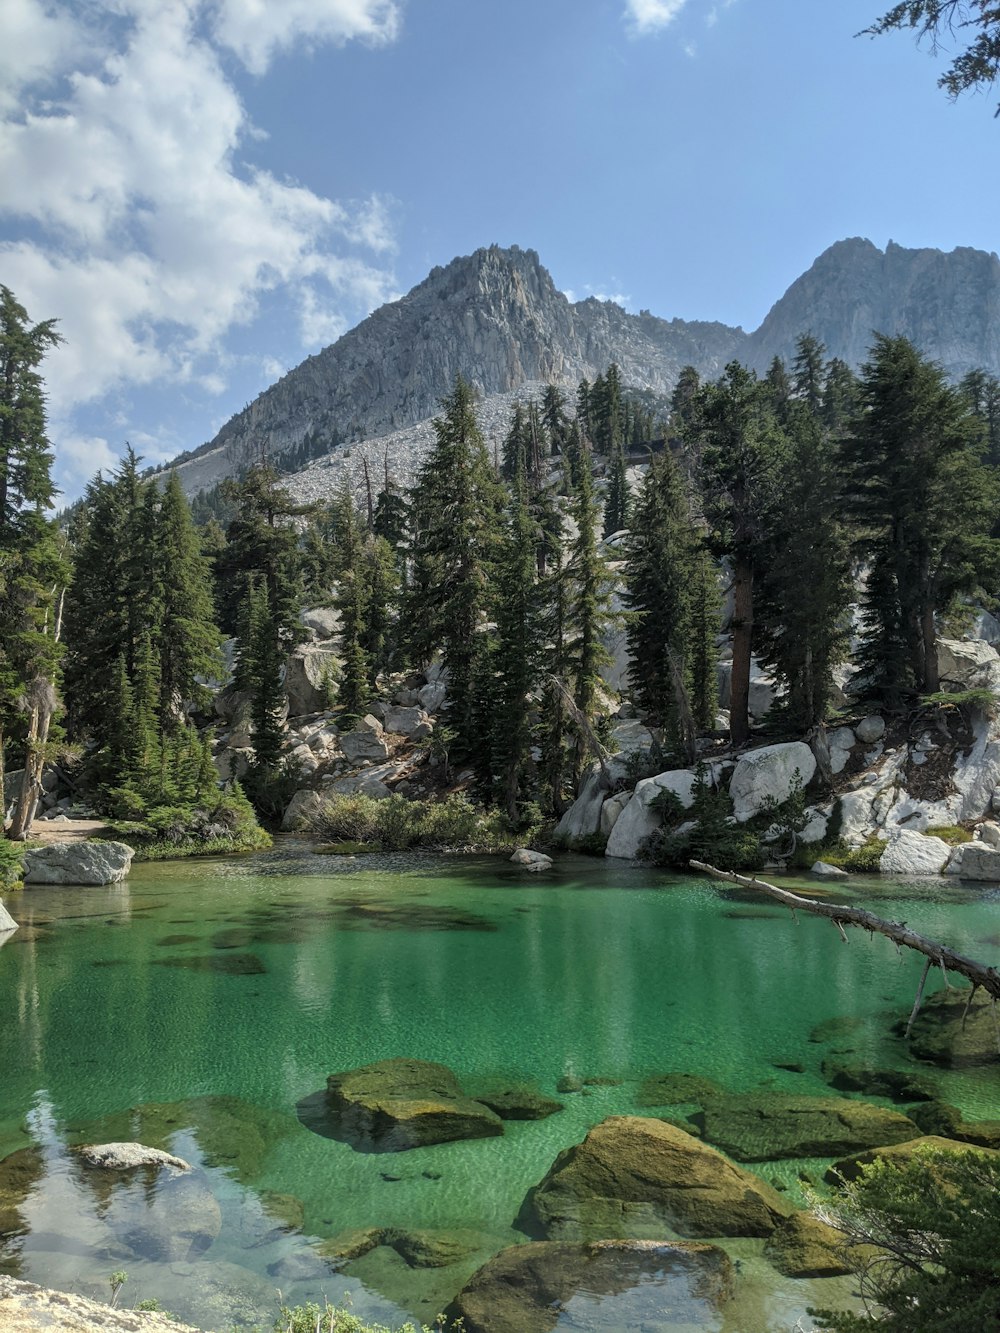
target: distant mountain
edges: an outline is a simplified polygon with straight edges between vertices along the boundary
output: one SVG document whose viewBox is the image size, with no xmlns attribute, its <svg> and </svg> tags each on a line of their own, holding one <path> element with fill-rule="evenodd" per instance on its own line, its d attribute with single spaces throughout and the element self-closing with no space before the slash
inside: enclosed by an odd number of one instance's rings
<svg viewBox="0 0 1000 1333">
<path fill-rule="evenodd" d="M 890 242 L 884 253 L 868 240 L 856 238 L 835 243 L 789 288 L 750 337 L 748 363 L 765 370 L 775 354 L 790 360 L 798 334 L 808 330 L 826 344 L 829 352 L 855 367 L 865 360 L 874 332 L 906 336 L 955 378 L 978 366 L 1000 375 L 1000 262 L 996 254 L 963 247 L 947 253 L 934 249 L 907 249 Z"/>
<path fill-rule="evenodd" d="M 276 458 L 308 441 L 313 451 L 396 432 L 431 417 L 460 372 L 488 398 L 532 384 L 552 382 L 571 388 L 617 361 L 626 385 L 668 395 L 682 366 L 693 364 L 704 378 L 716 377 L 733 358 L 765 371 L 775 354 L 790 359 L 798 334 L 809 330 L 826 344 L 829 353 L 857 366 L 865 357 L 873 330 L 904 334 L 956 376 L 978 365 L 1000 375 L 1000 262 L 995 255 L 962 247 L 948 254 L 935 250 L 908 250 L 890 243 L 885 253 L 863 238 L 834 243 L 786 292 L 753 335 L 720 323 L 660 319 L 645 311 L 633 316 L 613 303 L 592 299 L 573 304 L 558 290 L 534 251 L 493 246 L 435 269 L 403 298 L 380 308 L 337 341 L 292 370 L 227 423 L 215 438 L 177 466 L 189 494 L 212 484 L 265 452 Z"/>
</svg>

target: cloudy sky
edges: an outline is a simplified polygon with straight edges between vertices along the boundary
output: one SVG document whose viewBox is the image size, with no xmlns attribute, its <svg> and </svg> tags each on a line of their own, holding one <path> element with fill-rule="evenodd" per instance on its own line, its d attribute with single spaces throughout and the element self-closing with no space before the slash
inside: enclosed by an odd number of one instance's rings
<svg viewBox="0 0 1000 1333">
<path fill-rule="evenodd" d="M 560 287 L 578 298 L 594 293 L 667 317 L 719 319 L 753 329 L 785 288 L 831 242 L 852 234 L 914 246 L 997 248 L 999 127 L 989 95 L 950 105 L 934 84 L 943 60 L 901 35 L 876 41 L 853 36 L 888 5 L 878 0 L 2 0 L 0 21 L 0 282 L 12 288 L 33 319 L 57 317 L 66 342 L 45 364 L 59 482 L 68 499 L 130 442 L 152 463 L 199 445 L 268 384 L 439 264 L 493 242 L 536 248 Z"/>
</svg>

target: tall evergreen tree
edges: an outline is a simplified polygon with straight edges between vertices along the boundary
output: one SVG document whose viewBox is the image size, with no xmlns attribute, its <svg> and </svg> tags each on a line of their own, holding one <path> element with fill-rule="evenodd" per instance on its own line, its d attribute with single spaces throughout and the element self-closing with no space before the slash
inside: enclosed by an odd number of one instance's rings
<svg viewBox="0 0 1000 1333">
<path fill-rule="evenodd" d="M 619 531 L 628 527 L 631 500 L 628 483 L 626 461 L 622 441 L 620 436 L 612 447 L 611 459 L 604 510 L 603 535 L 606 538 Z"/>
<path fill-rule="evenodd" d="M 792 365 L 792 375 L 791 380 L 795 396 L 807 409 L 812 416 L 818 417 L 822 412 L 826 379 L 825 346 L 810 333 L 803 333 L 796 341 L 796 352 Z"/>
<path fill-rule="evenodd" d="M 569 424 L 569 420 L 566 411 L 566 398 L 564 393 L 553 384 L 548 384 L 545 390 L 542 402 L 542 423 L 547 434 L 551 455 L 561 455 L 564 451 Z"/>
<path fill-rule="evenodd" d="M 502 490 L 491 465 L 476 421 L 472 387 L 459 377 L 452 392 L 442 401 L 443 415 L 434 421 L 435 445 L 422 466 L 411 499 L 412 527 L 412 580 L 407 592 L 408 651 L 413 662 L 427 662 L 440 647 L 449 673 L 450 720 L 461 748 L 473 745 L 473 683 L 480 647 L 477 633 L 487 601 L 494 566 Z"/>
<path fill-rule="evenodd" d="M 997 473 L 981 464 L 976 447 L 976 429 L 962 393 L 948 385 L 940 368 L 920 355 L 907 338 L 878 335 L 861 374 L 859 415 L 844 448 L 854 517 L 870 568 L 863 604 L 864 626 L 859 665 L 889 705 L 898 704 L 913 692 L 935 693 L 939 688 L 936 618 L 957 596 L 973 589 L 988 570 L 995 575 L 1000 547 L 990 534 L 997 506 Z"/>
<path fill-rule="evenodd" d="M 702 447 L 702 485 L 706 512 L 716 551 L 731 560 L 734 607 L 732 622 L 733 654 L 730 718 L 732 744 L 743 745 L 749 738 L 749 685 L 754 617 L 754 586 L 759 570 L 762 545 L 782 447 L 782 436 L 766 390 L 752 373 L 735 362 L 730 364 L 721 380 L 702 389 L 697 429 Z"/>
<path fill-rule="evenodd" d="M 670 453 L 654 455 L 640 491 L 626 549 L 625 576 L 625 602 L 630 614 L 626 629 L 630 660 L 629 675 L 635 697 L 652 725 L 665 729 L 674 745 L 681 746 L 692 760 L 695 722 L 691 705 L 694 620 L 694 582 L 699 539 L 691 518 L 688 500 L 680 472 Z"/>
</svg>

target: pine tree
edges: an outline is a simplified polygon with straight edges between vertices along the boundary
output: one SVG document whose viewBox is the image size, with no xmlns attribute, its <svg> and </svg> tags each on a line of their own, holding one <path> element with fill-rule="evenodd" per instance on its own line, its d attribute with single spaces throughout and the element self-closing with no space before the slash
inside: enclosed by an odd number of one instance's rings
<svg viewBox="0 0 1000 1333">
<path fill-rule="evenodd" d="M 858 383 L 854 374 L 844 361 L 833 357 L 826 367 L 826 377 L 823 392 L 821 414 L 825 427 L 838 438 L 846 431 L 857 410 Z"/>
<path fill-rule="evenodd" d="M 556 456 L 563 454 L 570 422 L 566 413 L 566 399 L 564 393 L 554 385 L 548 384 L 545 389 L 542 402 L 542 421 L 548 438 L 551 454 Z"/>
<path fill-rule="evenodd" d="M 721 602 L 717 569 L 703 538 L 699 542 L 694 553 L 690 585 L 690 635 L 688 643 L 688 666 L 691 708 L 696 730 L 701 735 L 715 731 L 718 699 L 717 665 L 718 661 L 717 638 L 720 630 Z"/>
<path fill-rule="evenodd" d="M 210 570 L 176 473 L 171 473 L 160 500 L 153 548 L 161 588 L 155 636 L 159 662 L 160 696 L 158 706 L 160 726 L 168 728 L 179 718 L 182 701 L 206 702 L 207 692 L 202 681 L 220 676 L 222 666 L 218 631 L 215 624 Z"/>
<path fill-rule="evenodd" d="M 721 380 L 702 389 L 698 430 L 702 451 L 702 485 L 706 514 L 716 552 L 731 560 L 734 609 L 732 622 L 733 656 L 730 716 L 730 734 L 734 745 L 744 745 L 749 738 L 749 685 L 754 617 L 754 584 L 758 573 L 768 510 L 780 470 L 783 439 L 765 388 L 746 368 L 731 362 Z"/>
<path fill-rule="evenodd" d="M 62 341 L 52 320 L 31 326 L 26 312 L 9 289 L 0 285 L 0 794 L 3 790 L 6 750 L 14 747 L 24 773 L 9 836 L 19 839 L 28 836 L 37 804 L 49 730 L 58 707 L 57 689 L 60 658 L 59 630 L 63 599 L 69 576 L 63 541 L 48 513 L 56 493 L 51 478 L 52 456 L 47 439 L 44 392 L 38 368 L 48 351 Z M 6 811 L 0 807 L 0 834 Z"/>
<path fill-rule="evenodd" d="M 234 675 L 234 682 L 238 690 L 249 695 L 254 755 L 253 768 L 260 777 L 278 768 L 283 740 L 281 673 L 282 659 L 265 577 L 258 574 L 251 577 L 241 612 Z"/>
<path fill-rule="evenodd" d="M 785 363 L 777 354 L 772 360 L 764 382 L 768 391 L 772 407 L 779 420 L 784 421 L 792 395 L 792 381 L 789 376 Z"/>
<path fill-rule="evenodd" d="M 787 421 L 787 455 L 782 486 L 775 491 L 764 540 L 756 613 L 756 637 L 759 655 L 786 689 L 780 713 L 793 732 L 804 733 L 825 719 L 833 689 L 833 670 L 845 654 L 847 613 L 852 593 L 848 544 L 842 519 L 838 452 L 806 393 L 794 402 Z"/>
<path fill-rule="evenodd" d="M 639 493 L 633 526 L 626 546 L 625 577 L 625 602 L 630 614 L 627 626 L 632 691 L 651 725 L 665 729 L 673 745 L 683 747 L 692 759 L 694 717 L 691 706 L 694 623 L 693 587 L 699 539 L 691 519 L 688 500 L 678 467 L 669 452 L 654 456 Z"/>
<path fill-rule="evenodd" d="M 980 428 L 983 455 L 988 462 L 995 466 L 1000 463 L 1000 380 L 981 370 L 975 370 L 967 373 L 960 382 L 959 388 Z"/>
<path fill-rule="evenodd" d="M 436 442 L 421 469 L 411 499 L 412 529 L 412 580 L 407 592 L 408 651 L 412 661 L 425 664 L 440 647 L 449 673 L 450 720 L 460 747 L 473 745 L 473 681 L 480 647 L 477 632 L 487 601 L 495 557 L 502 493 L 476 422 L 472 387 L 459 377 L 451 394 L 442 401 L 443 414 L 434 423 Z"/>
<path fill-rule="evenodd" d="M 629 525 L 630 495 L 627 476 L 627 464 L 620 436 L 612 447 L 611 462 L 604 512 L 603 535 L 606 539 Z"/>
<path fill-rule="evenodd" d="M 960 594 L 973 590 L 986 571 L 995 572 L 1000 546 L 990 535 L 998 501 L 996 473 L 980 462 L 976 446 L 976 426 L 962 393 L 948 385 L 940 368 L 924 358 L 906 338 L 879 335 L 861 372 L 860 411 L 844 450 L 853 516 L 870 569 L 863 605 L 864 627 L 858 665 L 888 705 L 897 705 L 914 692 L 935 693 L 939 690 L 936 617 Z"/>
<path fill-rule="evenodd" d="M 501 475 L 510 482 L 519 474 L 526 472 L 528 464 L 528 444 L 524 409 L 520 403 L 516 403 L 508 432 L 504 439 L 502 451 Z"/>
<path fill-rule="evenodd" d="M 364 538 L 361 531 L 350 486 L 345 482 L 334 506 L 338 547 L 338 592 L 335 604 L 341 619 L 341 655 L 343 663 L 338 699 L 348 715 L 357 716 L 364 714 L 368 705 L 370 665 L 363 644 L 366 627 L 366 585 L 363 555 Z"/>
<path fill-rule="evenodd" d="M 804 404 L 809 413 L 815 417 L 820 415 L 823 407 L 826 376 L 825 356 L 826 347 L 810 333 L 803 333 L 796 341 L 796 352 L 792 365 L 792 384 L 796 398 Z"/>
<path fill-rule="evenodd" d="M 527 483 L 523 471 L 515 478 L 507 508 L 504 534 L 498 553 L 494 618 L 496 626 L 492 668 L 496 681 L 496 704 L 492 718 L 492 764 L 496 796 L 509 819 L 516 824 L 531 765 L 531 692 L 537 683 L 542 663 L 541 605 L 536 577 L 537 563 L 534 554 L 536 531 L 528 506 Z"/>
<path fill-rule="evenodd" d="M 566 572 L 565 629 L 565 658 L 572 681 L 572 697 L 579 721 L 574 763 L 574 777 L 578 782 L 589 741 L 587 729 L 593 730 L 601 714 L 600 704 L 601 670 L 610 660 L 602 638 L 611 623 L 611 578 L 606 559 L 600 552 L 598 541 L 598 512 L 593 485 L 592 466 L 588 451 L 584 447 L 580 467 L 580 482 L 570 502 L 570 512 L 578 533 L 571 550 Z"/>
</svg>

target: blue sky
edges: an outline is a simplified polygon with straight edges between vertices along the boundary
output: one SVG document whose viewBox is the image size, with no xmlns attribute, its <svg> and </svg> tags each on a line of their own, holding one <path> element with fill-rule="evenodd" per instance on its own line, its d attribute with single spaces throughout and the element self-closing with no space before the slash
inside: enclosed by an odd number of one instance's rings
<svg viewBox="0 0 1000 1333">
<path fill-rule="evenodd" d="M 910 37 L 855 38 L 888 0 L 93 0 L 3 0 L 0 23 L 0 276 L 36 319 L 57 317 L 68 342 L 45 363 L 59 484 L 70 498 L 99 467 L 111 467 L 127 441 L 156 463 L 199 444 L 278 376 L 442 263 L 492 241 L 535 248 L 563 291 L 619 299 L 628 309 L 756 327 L 769 307 L 828 244 L 851 234 L 910 246 L 997 248 L 999 127 L 990 94 L 950 104 L 935 84 L 945 56 L 916 48 Z"/>
</svg>

